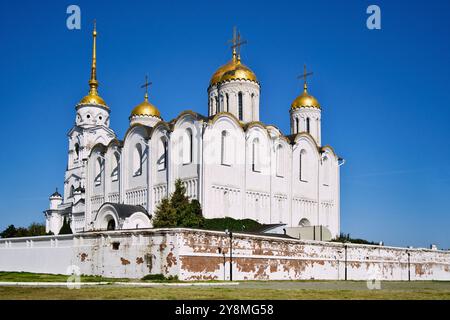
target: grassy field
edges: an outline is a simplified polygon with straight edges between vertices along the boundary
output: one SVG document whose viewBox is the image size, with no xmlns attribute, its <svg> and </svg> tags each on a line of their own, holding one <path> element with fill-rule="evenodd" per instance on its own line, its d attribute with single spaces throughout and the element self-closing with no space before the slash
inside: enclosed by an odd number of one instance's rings
<svg viewBox="0 0 450 320">
<path fill-rule="evenodd" d="M 66 282 L 69 276 L 65 275 L 42 274 L 23 272 L 0 272 L 0 282 Z M 113 279 L 105 278 L 97 276 L 81 276 L 81 282 L 99 282 L 122 281 L 130 281 L 127 279 Z"/>
<path fill-rule="evenodd" d="M 450 299 L 450 292 L 428 291 L 393 291 L 379 290 L 375 291 L 345 290 L 315 290 L 293 289 L 288 290 L 270 289 L 253 289 L 243 288 L 213 287 L 209 288 L 199 287 L 180 288 L 174 287 L 142 288 L 107 286 L 100 287 L 89 287 L 70 290 L 66 288 L 35 288 L 13 287 L 0 287 L 0 299 L 85 299 L 89 300 L 96 299 L 170 299 L 174 300 L 183 299 L 195 300 L 200 299 L 229 299 L 233 300 L 238 299 L 263 300 L 290 299 L 342 299 L 346 300 L 353 299 L 434 299 Z"/>
<path fill-rule="evenodd" d="M 163 286 L 146 288 L 114 285 L 113 281 L 129 282 L 129 279 L 110 279 L 89 276 L 81 278 L 81 282 L 104 281 L 113 283 L 111 284 L 70 290 L 65 287 L 0 287 L 0 299 L 85 299 L 89 300 L 96 299 L 170 299 L 174 300 L 181 299 L 248 299 L 252 300 L 301 299 L 369 299 L 373 300 L 382 299 L 412 299 L 416 300 L 427 299 L 441 299 L 450 300 L 450 282 L 419 281 L 415 282 L 382 282 L 380 290 L 369 290 L 364 281 L 245 281 L 236 286 L 222 287 L 215 286 L 209 287 L 171 287 Z M 12 273 L 0 272 L 0 282 L 65 282 L 68 277 L 64 275 L 51 275 L 20 273 Z"/>
</svg>

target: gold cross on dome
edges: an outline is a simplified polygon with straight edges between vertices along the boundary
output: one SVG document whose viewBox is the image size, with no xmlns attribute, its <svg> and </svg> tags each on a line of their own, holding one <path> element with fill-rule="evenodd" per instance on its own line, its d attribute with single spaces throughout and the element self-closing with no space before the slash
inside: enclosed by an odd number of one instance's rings
<svg viewBox="0 0 450 320">
<path fill-rule="evenodd" d="M 141 88 L 145 88 L 146 94 L 147 97 L 148 95 L 148 88 L 151 84 L 152 86 L 152 82 L 149 82 L 148 79 L 148 75 L 146 75 L 145 78 L 145 82 L 142 86 L 141 84 Z"/>
<path fill-rule="evenodd" d="M 233 27 L 233 37 L 232 39 L 228 41 L 228 43 L 232 43 L 232 45 L 231 47 L 234 53 L 237 51 L 238 54 L 240 54 L 240 47 L 248 42 L 246 40 L 242 40 L 241 37 L 240 32 L 238 32 L 236 27 Z"/>
<path fill-rule="evenodd" d="M 306 65 L 304 65 L 304 70 L 303 74 L 298 76 L 297 78 L 299 79 L 303 78 L 305 88 L 307 84 L 307 78 L 308 76 L 312 76 L 313 74 L 313 72 L 309 72 L 308 74 L 307 70 Z"/>
</svg>

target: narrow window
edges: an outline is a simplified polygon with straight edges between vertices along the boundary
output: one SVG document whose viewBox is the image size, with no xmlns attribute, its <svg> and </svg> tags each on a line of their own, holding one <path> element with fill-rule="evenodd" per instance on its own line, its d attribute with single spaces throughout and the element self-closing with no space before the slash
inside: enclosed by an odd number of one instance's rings
<svg viewBox="0 0 450 320">
<path fill-rule="evenodd" d="M 277 149 L 276 150 L 276 175 L 279 177 L 283 177 L 283 155 L 283 149 L 281 145 L 278 145 Z"/>
<path fill-rule="evenodd" d="M 251 94 L 251 105 L 252 115 L 252 119 L 250 119 L 254 121 L 255 119 L 255 107 L 254 98 L 254 94 Z"/>
<path fill-rule="evenodd" d="M 116 181 L 119 179 L 120 169 L 120 155 L 116 152 L 115 151 L 112 161 L 113 159 L 113 162 L 111 174 L 111 179 L 112 181 Z"/>
<path fill-rule="evenodd" d="M 307 181 L 306 178 L 306 152 L 305 150 L 301 150 L 300 152 L 299 161 L 299 180 L 302 181 Z"/>
<path fill-rule="evenodd" d="M 227 158 L 228 154 L 227 145 L 227 133 L 226 131 L 222 131 L 221 138 L 221 164 L 223 165 L 227 165 L 228 163 Z"/>
<path fill-rule="evenodd" d="M 226 97 L 226 112 L 229 112 L 229 96 L 227 92 Z"/>
<path fill-rule="evenodd" d="M 295 118 L 295 123 L 296 133 L 300 132 L 299 131 L 299 119 L 297 118 Z"/>
<path fill-rule="evenodd" d="M 100 157 L 96 159 L 95 166 L 95 177 L 94 182 L 95 180 L 95 185 L 97 186 L 101 185 L 102 173 L 102 161 Z"/>
<path fill-rule="evenodd" d="M 76 143 L 74 148 L 75 150 L 75 160 L 78 160 L 79 158 L 79 154 L 80 148 L 78 143 Z"/>
<path fill-rule="evenodd" d="M 219 113 L 220 112 L 219 107 L 219 97 L 217 97 L 219 96 L 215 97 L 215 111 L 216 109 L 215 113 Z"/>
<path fill-rule="evenodd" d="M 238 107 L 239 115 L 238 113 L 239 119 L 239 120 L 243 121 L 243 96 L 242 92 L 239 92 L 238 95 Z"/>
<path fill-rule="evenodd" d="M 183 139 L 183 147 L 182 152 L 183 160 L 183 164 L 187 164 L 192 163 L 193 159 L 193 135 L 192 131 L 189 127 L 184 134 Z"/>
<path fill-rule="evenodd" d="M 252 171 L 255 172 L 260 172 L 259 161 L 259 140 L 255 138 L 252 144 Z"/>
<path fill-rule="evenodd" d="M 157 164 L 158 170 L 165 170 L 167 167 L 167 152 L 168 144 L 165 138 L 161 138 L 158 148 L 158 153 Z"/>
<path fill-rule="evenodd" d="M 309 116 L 306 120 L 306 130 L 309 134 L 310 132 L 310 120 Z"/>
<path fill-rule="evenodd" d="M 325 186 L 329 186 L 330 176 L 330 170 L 329 166 L 330 162 L 329 162 L 327 157 L 324 157 L 323 162 L 323 183 Z"/>
<path fill-rule="evenodd" d="M 142 160 L 143 156 L 142 147 L 140 143 L 137 143 L 134 149 L 133 156 L 133 176 L 140 176 L 142 173 Z"/>
</svg>

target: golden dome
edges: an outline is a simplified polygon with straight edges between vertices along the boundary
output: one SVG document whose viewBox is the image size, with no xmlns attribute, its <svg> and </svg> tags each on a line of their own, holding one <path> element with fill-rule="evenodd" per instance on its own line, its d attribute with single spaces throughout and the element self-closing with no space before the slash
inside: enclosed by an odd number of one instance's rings
<svg viewBox="0 0 450 320">
<path fill-rule="evenodd" d="M 160 118 L 160 113 L 158 109 L 152 104 L 148 101 L 148 95 L 146 94 L 143 102 L 135 107 L 132 111 L 130 117 L 137 116 L 154 116 Z"/>
<path fill-rule="evenodd" d="M 82 100 L 77 104 L 80 105 L 98 105 L 102 106 L 107 107 L 106 103 L 98 94 L 91 92 L 89 94 L 82 98 Z"/>
<path fill-rule="evenodd" d="M 303 93 L 295 99 L 291 105 L 292 110 L 293 109 L 305 107 L 309 107 L 316 108 L 320 109 L 321 107 L 317 99 L 309 94 L 307 91 L 307 86 L 305 83 Z"/>
<path fill-rule="evenodd" d="M 234 51 L 232 60 L 226 64 L 220 67 L 213 75 L 210 81 L 210 86 L 212 86 L 225 81 L 234 80 L 247 80 L 251 81 L 258 82 L 257 78 L 254 72 L 249 68 L 243 64 L 241 62 L 240 58 L 236 56 L 236 54 Z"/>
</svg>

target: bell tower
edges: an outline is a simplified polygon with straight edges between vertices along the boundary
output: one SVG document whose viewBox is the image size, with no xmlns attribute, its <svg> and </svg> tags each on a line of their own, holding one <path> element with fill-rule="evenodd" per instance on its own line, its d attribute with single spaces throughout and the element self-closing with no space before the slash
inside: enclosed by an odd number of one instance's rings
<svg viewBox="0 0 450 320">
<path fill-rule="evenodd" d="M 75 197 L 74 191 L 82 192 L 81 198 L 84 198 L 85 181 L 85 171 L 86 161 L 91 149 L 95 144 L 100 143 L 107 145 L 115 136 L 114 131 L 109 128 L 110 116 L 110 109 L 106 103 L 100 96 L 98 92 L 97 67 L 97 33 L 95 21 L 92 35 L 93 39 L 91 69 L 89 83 L 89 91 L 87 95 L 81 99 L 79 103 L 75 106 L 76 112 L 75 126 L 68 133 L 69 142 L 68 163 L 65 177 L 64 194 L 64 203 L 74 202 L 79 197 Z"/>
</svg>

